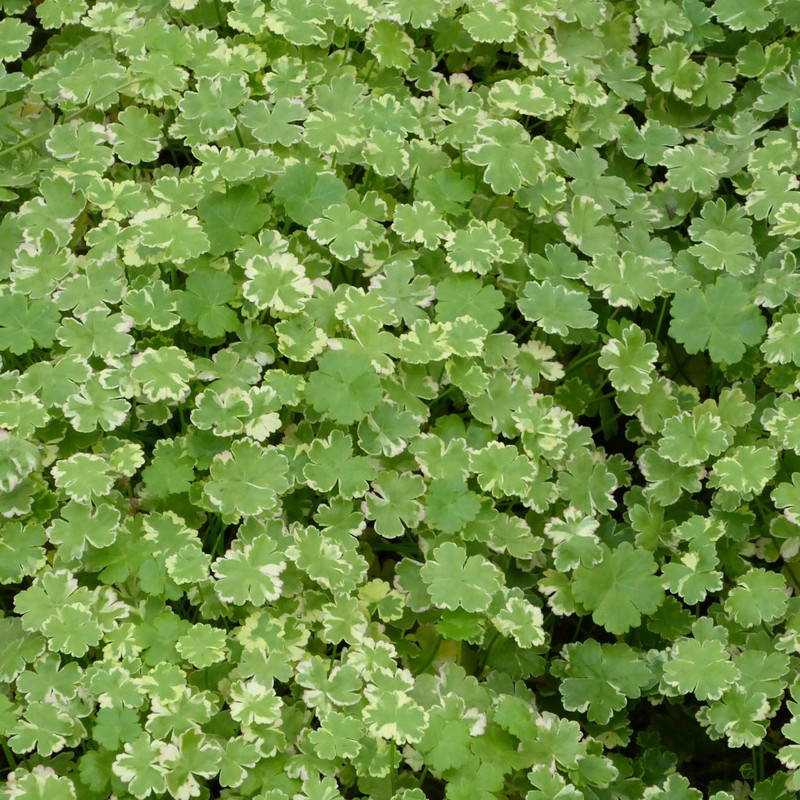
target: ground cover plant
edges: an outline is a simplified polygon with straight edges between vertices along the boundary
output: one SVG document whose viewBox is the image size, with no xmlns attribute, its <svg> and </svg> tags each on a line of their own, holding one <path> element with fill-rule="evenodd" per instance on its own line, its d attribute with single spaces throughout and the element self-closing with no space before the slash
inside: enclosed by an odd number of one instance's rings
<svg viewBox="0 0 800 800">
<path fill-rule="evenodd" d="M 800 274 L 795 261 L 800 244 L 800 4 L 793 0 L 408 0 L 0 0 L 0 738 L 4 800 L 246 800 L 612 800 L 787 800 L 800 788 Z"/>
</svg>

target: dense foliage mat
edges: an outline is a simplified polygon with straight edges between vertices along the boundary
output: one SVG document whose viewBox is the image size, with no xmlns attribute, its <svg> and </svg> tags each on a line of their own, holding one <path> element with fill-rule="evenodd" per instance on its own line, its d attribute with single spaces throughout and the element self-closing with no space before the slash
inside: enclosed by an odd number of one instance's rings
<svg viewBox="0 0 800 800">
<path fill-rule="evenodd" d="M 69 0 L 0 0 L 0 355 L 0 739 L 6 800 L 209 799 L 654 800 L 785 800 L 800 787 L 800 275 L 795 258 L 800 245 L 800 4 L 795 0 Z"/>
</svg>

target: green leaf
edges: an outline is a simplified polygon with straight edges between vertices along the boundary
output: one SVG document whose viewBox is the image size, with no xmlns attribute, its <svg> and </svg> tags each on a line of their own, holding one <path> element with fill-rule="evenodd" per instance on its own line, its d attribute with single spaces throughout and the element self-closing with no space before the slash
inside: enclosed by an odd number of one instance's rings
<svg viewBox="0 0 800 800">
<path fill-rule="evenodd" d="M 575 599 L 591 612 L 593 620 L 611 633 L 622 634 L 639 625 L 643 614 L 653 614 L 665 598 L 659 580 L 654 574 L 658 567 L 649 552 L 635 549 L 626 541 L 612 551 L 606 544 L 601 545 L 603 557 L 599 564 L 589 567 L 579 566 L 573 573 L 573 592 Z"/>
<path fill-rule="evenodd" d="M 471 163 L 485 167 L 484 178 L 496 194 L 503 195 L 519 189 L 524 185 L 533 184 L 546 173 L 548 163 L 553 157 L 552 144 L 540 136 L 531 140 L 525 130 L 518 122 L 509 119 L 489 121 L 479 128 L 477 141 L 465 154 Z M 485 4 L 491 9 L 491 3 Z"/>
<path fill-rule="evenodd" d="M 45 551 L 42 545 L 47 541 L 41 525 L 24 525 L 16 520 L 5 524 L 0 529 L 0 583 L 4 584 L 15 583 L 20 583 L 23 577 L 35 575 L 46 563 Z"/>
<path fill-rule="evenodd" d="M 300 100 L 287 98 L 279 98 L 271 109 L 266 102 L 248 101 L 242 105 L 239 119 L 244 126 L 252 132 L 254 137 L 263 143 L 269 145 L 278 143 L 286 147 L 293 145 L 302 139 L 303 133 L 302 127 L 291 123 L 305 120 L 309 116 L 309 112 Z"/>
<path fill-rule="evenodd" d="M 306 397 L 311 406 L 318 411 L 327 415 L 334 421 L 345 425 L 354 423 L 376 408 L 381 398 L 380 382 L 368 358 L 356 353 L 342 350 L 331 350 L 322 355 L 318 361 L 318 369 L 311 374 L 306 385 Z"/>
<path fill-rule="evenodd" d="M 266 205 L 259 202 L 260 198 L 258 192 L 247 184 L 232 187 L 225 192 L 211 194 L 198 203 L 197 209 L 205 233 L 210 243 L 210 252 L 216 256 L 234 250 L 239 246 L 244 235 L 256 233 L 262 229 L 271 215 L 270 209 Z"/>
<path fill-rule="evenodd" d="M 602 724 L 608 723 L 614 713 L 625 708 L 628 698 L 639 698 L 641 690 L 651 682 L 651 673 L 646 663 L 638 658 L 634 650 L 625 644 L 601 644 L 595 641 L 568 644 L 562 653 L 565 659 L 563 677 L 559 689 L 566 710 L 585 712 L 589 720 Z"/>
<path fill-rule="evenodd" d="M 113 773 L 124 783 L 131 794 L 140 800 L 151 795 L 163 793 L 166 789 L 166 769 L 159 760 L 161 749 L 163 742 L 151 739 L 144 733 L 135 740 L 124 745 L 124 752 L 117 755 L 112 765 Z"/>
<path fill-rule="evenodd" d="M 105 459 L 98 455 L 83 453 L 78 453 L 68 458 L 59 460 L 51 470 L 56 486 L 64 491 L 71 499 L 83 503 L 88 502 L 94 498 L 105 496 L 113 484 L 113 479 L 109 473 L 109 468 Z"/>
<path fill-rule="evenodd" d="M 252 542 L 241 547 L 234 547 L 222 558 L 213 563 L 212 569 L 217 579 L 215 590 L 223 601 L 240 605 L 250 602 L 260 606 L 267 600 L 274 601 L 279 597 L 282 584 L 280 577 L 285 568 L 286 563 L 275 550 L 275 543 L 267 536 L 259 536 Z"/>
<path fill-rule="evenodd" d="M 736 587 L 731 590 L 725 603 L 725 609 L 742 627 L 753 627 L 763 622 L 774 623 L 784 618 L 788 600 L 785 580 L 780 574 L 760 568 L 754 568 L 738 579 Z"/>
<path fill-rule="evenodd" d="M 700 700 L 719 699 L 727 687 L 735 683 L 741 674 L 732 662 L 722 643 L 716 640 L 699 641 L 695 639 L 681 639 L 673 649 L 672 656 L 664 666 L 664 680 L 684 694 L 691 692 Z"/>
<path fill-rule="evenodd" d="M 332 173 L 320 171 L 316 164 L 308 162 L 299 162 L 286 167 L 285 172 L 274 182 L 273 193 L 276 201 L 284 206 L 289 217 L 298 224 L 308 226 L 316 219 L 320 218 L 325 210 L 332 205 L 345 202 L 347 189 L 346 185 Z"/>
<path fill-rule="evenodd" d="M 61 511 L 61 518 L 53 521 L 47 530 L 47 538 L 58 547 L 58 560 L 66 562 L 73 561 L 81 556 L 88 546 L 99 548 L 107 547 L 113 543 L 117 535 L 121 515 L 114 507 L 104 503 L 94 506 L 70 500 Z"/>
<path fill-rule="evenodd" d="M 445 542 L 433 550 L 431 560 L 427 560 L 421 571 L 421 575 L 433 603 L 438 607 L 452 610 L 460 607 L 469 612 L 478 612 L 486 609 L 502 585 L 500 575 L 497 569 L 483 557 L 476 555 L 468 557 L 465 550 L 452 542 Z"/>
<path fill-rule="evenodd" d="M 180 403 L 189 395 L 189 381 L 195 374 L 194 366 L 179 347 L 165 347 L 157 349 L 149 348 L 135 355 L 131 363 L 130 377 L 141 387 L 141 391 L 148 400 L 155 402 L 162 400 L 170 400 Z"/>
<path fill-rule="evenodd" d="M 315 220 L 308 228 L 309 235 L 316 241 L 327 246 L 335 257 L 343 261 L 354 259 L 361 253 L 370 251 L 382 232 L 380 226 L 360 211 L 353 210 L 346 204 L 334 204 L 325 210 L 321 218 Z"/>
<path fill-rule="evenodd" d="M 710 411 L 698 413 L 683 412 L 666 420 L 663 427 L 663 435 L 659 443 L 658 450 L 659 455 L 684 467 L 702 464 L 711 456 L 716 456 L 722 453 L 730 443 L 730 435 L 726 430 L 721 419 Z"/>
<path fill-rule="evenodd" d="M 555 285 L 549 281 L 526 283 L 524 287 L 524 297 L 518 301 L 518 306 L 525 318 L 540 325 L 545 332 L 566 336 L 571 329 L 590 328 L 594 326 L 597 320 L 596 314 L 590 310 L 588 295 L 583 292 L 568 289 L 560 285 Z"/>
<path fill-rule="evenodd" d="M 689 552 L 682 555 L 679 560 L 674 558 L 662 567 L 662 574 L 665 580 L 665 586 L 672 592 L 677 594 L 688 604 L 693 605 L 703 601 L 710 592 L 719 591 L 722 587 L 722 575 L 720 571 L 714 568 L 719 564 L 713 545 L 701 542 L 699 546 L 695 547 Z"/>
<path fill-rule="evenodd" d="M 687 290 L 676 294 L 671 307 L 670 335 L 692 354 L 706 349 L 714 362 L 736 363 L 741 360 L 747 346 L 759 344 L 767 328 L 764 319 L 740 284 L 729 278 L 721 278 L 702 290 Z"/>
<path fill-rule="evenodd" d="M 17 294 L 2 294 L 0 298 L 0 350 L 5 350 L 17 355 L 27 352 L 36 346 L 47 348 L 54 342 L 60 319 L 60 315 L 56 306 L 51 300 L 39 300 L 31 304 L 25 296 Z"/>
<path fill-rule="evenodd" d="M 287 477 L 289 467 L 287 458 L 276 448 L 271 446 L 266 448 L 247 440 L 233 442 L 230 449 L 216 456 L 210 468 L 210 480 L 205 484 L 204 491 L 210 502 L 227 518 L 237 520 L 242 516 L 249 516 L 277 508 L 279 496 L 290 486 Z"/>
<path fill-rule="evenodd" d="M 651 383 L 653 366 L 658 356 L 658 350 L 654 343 L 647 342 L 645 332 L 636 325 L 631 325 L 623 330 L 621 339 L 612 338 L 602 347 L 598 362 L 598 366 L 609 370 L 609 375 L 612 386 L 619 391 L 631 391 L 638 394 L 646 394 Z"/>
<path fill-rule="evenodd" d="M 290 253 L 276 253 L 266 257 L 257 255 L 248 261 L 245 267 L 247 279 L 243 285 L 243 295 L 260 309 L 270 309 L 275 312 L 296 313 L 300 311 L 312 294 L 311 282 L 306 278 L 304 266 Z"/>
<path fill-rule="evenodd" d="M 227 304 L 237 296 L 237 288 L 230 276 L 223 271 L 205 268 L 201 268 L 190 273 L 186 281 L 185 289 L 177 299 L 177 309 L 181 317 L 207 337 L 216 338 L 237 329 L 240 323 L 236 314 Z"/>
<path fill-rule="evenodd" d="M 130 106 L 118 115 L 119 122 L 109 125 L 110 140 L 118 157 L 123 161 L 130 164 L 135 164 L 152 161 L 158 157 L 162 144 L 162 123 L 159 118 L 138 107 Z"/>
<path fill-rule="evenodd" d="M 425 201 L 416 201 L 411 205 L 399 205 L 394 209 L 393 228 L 400 236 L 404 242 L 414 242 L 422 244 L 429 249 L 433 249 L 450 233 L 450 228 L 437 212 L 436 208 L 432 203 Z"/>
</svg>

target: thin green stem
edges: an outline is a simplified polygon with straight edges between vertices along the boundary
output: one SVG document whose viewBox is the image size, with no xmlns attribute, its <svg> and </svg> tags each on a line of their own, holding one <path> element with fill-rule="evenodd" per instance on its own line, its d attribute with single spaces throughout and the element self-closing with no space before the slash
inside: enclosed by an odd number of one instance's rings
<svg viewBox="0 0 800 800">
<path fill-rule="evenodd" d="M 481 215 L 481 219 L 485 220 L 497 204 L 500 198 L 500 195 L 495 195 L 490 202 L 484 211 Z"/>
<path fill-rule="evenodd" d="M 10 768 L 13 770 L 16 768 L 17 764 L 12 752 L 4 740 L 0 745 L 2 749 L 4 755 Z"/>
<path fill-rule="evenodd" d="M 499 637 L 499 631 L 495 630 L 492 635 L 483 651 L 482 650 L 480 661 L 476 670 L 476 675 L 480 675 L 487 663 L 492 648 L 498 639 Z"/>
<path fill-rule="evenodd" d="M 95 99 L 93 103 L 85 105 L 63 118 L 63 121 L 59 124 L 67 124 L 79 116 L 86 111 L 94 107 L 105 99 L 114 95 L 140 80 L 137 78 L 129 81 L 102 95 Z M 53 128 L 51 127 L 23 140 L 11 146 L 0 151 L 0 157 L 16 151 L 24 147 L 49 135 Z"/>
<path fill-rule="evenodd" d="M 418 167 L 415 167 L 410 183 L 408 191 L 410 197 L 413 197 L 418 171 Z"/>
<path fill-rule="evenodd" d="M 711 375 L 709 383 L 709 396 L 714 397 L 716 393 L 715 392 L 715 388 L 717 383 L 719 370 L 716 362 L 712 362 L 712 368 Z"/>
<path fill-rule="evenodd" d="M 485 70 L 485 76 L 491 76 L 497 63 L 500 48 L 498 47 L 494 49 L 488 64 Z"/>
<path fill-rule="evenodd" d="M 214 5 L 216 13 L 220 26 L 224 28 L 227 24 L 221 8 L 220 0 L 214 0 Z"/>
<path fill-rule="evenodd" d="M 665 315 L 667 304 L 667 297 L 665 296 L 662 300 L 661 308 L 659 316 L 655 330 L 653 336 L 654 341 L 658 342 L 660 332 L 663 322 Z"/>
<path fill-rule="evenodd" d="M 601 432 L 605 426 L 614 422 L 623 416 L 624 416 L 624 412 L 620 411 L 609 419 L 604 421 L 604 423 L 599 426 L 591 431 L 591 435 L 594 436 Z"/>
<path fill-rule="evenodd" d="M 377 61 L 373 58 L 368 63 L 364 73 L 361 77 L 362 82 L 366 84 L 369 77 Z"/>
<path fill-rule="evenodd" d="M 693 382 L 690 379 L 683 368 L 688 358 L 679 364 L 671 339 L 667 336 L 667 346 L 675 364 L 676 368 L 680 374 L 689 385 Z"/>
<path fill-rule="evenodd" d="M 437 396 L 436 400 L 437 402 L 448 396 L 450 394 L 457 388 L 455 384 L 450 384 L 442 393 Z"/>
<path fill-rule="evenodd" d="M 615 389 L 608 392 L 606 392 L 598 396 L 593 398 L 593 400 L 599 400 L 608 398 L 617 395 L 617 390 Z"/>
<path fill-rule="evenodd" d="M 209 524 L 210 531 L 216 530 L 217 535 L 213 546 L 211 550 L 211 555 L 214 556 L 217 554 L 222 552 L 222 546 L 224 542 L 224 537 L 227 526 L 223 524 L 221 518 L 214 516 Z"/>
<path fill-rule="evenodd" d="M 350 35 L 349 26 L 345 24 L 344 31 L 345 41 L 344 45 L 342 62 L 341 66 L 344 67 L 347 62 L 348 54 L 349 56 Z"/>
<path fill-rule="evenodd" d="M 609 378 L 607 377 L 597 388 L 591 397 L 588 402 L 590 404 L 606 396 L 602 394 L 602 391 L 609 382 Z"/>
<path fill-rule="evenodd" d="M 565 367 L 565 375 L 567 374 L 583 363 L 600 354 L 601 350 L 597 349 L 586 354 L 568 363 Z"/>
<path fill-rule="evenodd" d="M 454 384 L 450 384 L 433 402 L 430 407 L 431 416 L 434 416 L 437 412 L 443 400 L 459 387 Z"/>
<path fill-rule="evenodd" d="M 522 329 L 515 337 L 515 341 L 518 342 L 530 333 L 533 329 L 536 323 L 535 322 L 531 322 Z"/>
<path fill-rule="evenodd" d="M 517 69 L 500 72 L 483 80 L 482 83 L 487 84 L 492 84 L 498 81 L 531 74 L 531 70 L 527 68 L 519 68 Z"/>
<path fill-rule="evenodd" d="M 390 780 L 392 796 L 396 793 L 397 774 L 396 765 L 396 744 L 394 738 L 390 742 Z"/>
<path fill-rule="evenodd" d="M 427 657 L 413 672 L 414 677 L 415 677 L 423 673 L 430 665 L 438 654 L 444 639 L 440 633 L 437 639 L 436 643 Z"/>
<path fill-rule="evenodd" d="M 373 169 L 370 167 L 366 173 L 363 180 L 362 184 L 362 188 L 365 193 L 369 191 L 372 187 L 373 182 L 375 174 Z"/>
<path fill-rule="evenodd" d="M 607 323 L 615 319 L 616 317 L 621 311 L 623 307 L 621 306 L 616 306 L 608 318 L 606 322 Z"/>
</svg>

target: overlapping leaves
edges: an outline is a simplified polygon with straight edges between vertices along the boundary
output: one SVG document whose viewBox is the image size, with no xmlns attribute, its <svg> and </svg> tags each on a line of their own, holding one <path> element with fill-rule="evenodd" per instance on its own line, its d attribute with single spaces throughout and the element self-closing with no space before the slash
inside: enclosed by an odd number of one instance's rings
<svg viewBox="0 0 800 800">
<path fill-rule="evenodd" d="M 7 800 L 138 798 L 306 799 L 700 797 L 786 798 L 800 788 L 799 664 L 800 366 L 798 13 L 792 1 L 371 0 L 102 2 L 4 0 L 0 32 L 0 730 Z"/>
</svg>

